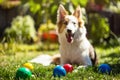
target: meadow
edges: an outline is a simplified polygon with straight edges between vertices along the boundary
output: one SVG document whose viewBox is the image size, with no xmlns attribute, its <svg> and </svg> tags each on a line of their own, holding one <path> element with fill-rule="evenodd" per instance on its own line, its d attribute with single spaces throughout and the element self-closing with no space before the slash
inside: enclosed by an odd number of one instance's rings
<svg viewBox="0 0 120 80">
<path fill-rule="evenodd" d="M 79 69 L 78 72 L 75 72 L 69 73 L 65 76 L 60 78 L 56 77 L 53 77 L 53 69 L 54 69 L 56 65 L 54 65 L 46 66 L 46 67 L 39 64 L 31 63 L 34 65 L 34 69 L 31 71 L 34 76 L 35 77 L 31 77 L 30 80 L 119 80 L 120 78 L 120 53 L 120 46 L 111 47 L 95 46 L 95 49 L 97 53 L 99 60 L 99 64 L 97 66 L 93 67 L 89 67 L 85 69 Z M 14 80 L 15 78 L 16 73 L 17 69 L 23 66 L 23 64 L 27 62 L 37 56 L 41 54 L 48 54 L 52 55 L 58 53 L 59 53 L 58 48 L 58 46 L 54 45 L 55 48 L 56 46 L 56 49 L 52 49 L 53 47 L 54 46 L 50 47 L 49 48 L 48 50 L 44 50 L 48 48 L 46 47 L 44 46 L 45 49 L 41 49 L 44 47 L 39 45 L 34 44 L 30 45 L 26 44 L 22 44 L 12 43 L 13 44 L 3 43 L 5 44 L 0 44 L 0 80 Z M 103 63 L 105 63 L 109 64 L 112 69 L 111 73 L 109 74 L 102 74 L 98 72 L 98 66 Z M 75 70 L 78 67 L 74 65 L 73 66 Z"/>
</svg>

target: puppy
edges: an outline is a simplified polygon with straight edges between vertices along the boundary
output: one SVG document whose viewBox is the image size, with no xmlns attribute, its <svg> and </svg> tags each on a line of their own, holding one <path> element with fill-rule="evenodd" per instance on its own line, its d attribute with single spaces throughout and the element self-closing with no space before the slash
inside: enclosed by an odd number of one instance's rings
<svg viewBox="0 0 120 80">
<path fill-rule="evenodd" d="M 64 5 L 59 5 L 59 7 L 57 13 L 57 22 L 58 30 L 57 28 L 58 34 L 58 38 L 60 45 L 60 54 L 61 52 L 60 60 L 60 64 L 63 65 L 67 63 L 72 64 L 86 66 L 91 66 L 97 64 L 97 56 L 94 50 L 94 49 L 86 37 L 86 29 L 84 25 L 84 22 L 82 18 L 82 15 L 80 6 L 78 6 L 74 12 L 73 11 L 72 15 L 69 15 L 63 6 Z"/>
</svg>

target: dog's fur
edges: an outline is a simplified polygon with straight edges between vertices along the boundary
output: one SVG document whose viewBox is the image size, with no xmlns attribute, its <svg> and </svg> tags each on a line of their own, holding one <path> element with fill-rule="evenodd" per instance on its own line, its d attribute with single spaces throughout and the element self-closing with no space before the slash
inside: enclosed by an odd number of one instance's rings
<svg viewBox="0 0 120 80">
<path fill-rule="evenodd" d="M 93 47 L 92 46 L 86 37 L 86 29 L 84 25 L 84 21 L 82 19 L 82 15 L 80 6 L 78 6 L 72 15 L 68 15 L 68 14 L 64 7 L 62 6 L 64 5 L 60 5 L 58 9 L 57 16 L 57 20 L 58 32 L 58 36 L 59 40 L 58 38 L 60 45 L 60 54 L 61 52 L 60 64 L 63 65 L 67 63 L 73 64 L 86 66 L 91 65 L 95 65 L 97 62 L 97 57 Z"/>
</svg>

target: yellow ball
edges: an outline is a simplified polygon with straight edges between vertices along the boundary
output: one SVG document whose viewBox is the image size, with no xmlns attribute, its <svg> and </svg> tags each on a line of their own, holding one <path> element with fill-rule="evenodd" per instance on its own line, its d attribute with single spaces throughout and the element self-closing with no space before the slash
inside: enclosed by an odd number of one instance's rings
<svg viewBox="0 0 120 80">
<path fill-rule="evenodd" d="M 34 68 L 32 64 L 30 63 L 25 63 L 23 66 L 31 70 Z"/>
</svg>

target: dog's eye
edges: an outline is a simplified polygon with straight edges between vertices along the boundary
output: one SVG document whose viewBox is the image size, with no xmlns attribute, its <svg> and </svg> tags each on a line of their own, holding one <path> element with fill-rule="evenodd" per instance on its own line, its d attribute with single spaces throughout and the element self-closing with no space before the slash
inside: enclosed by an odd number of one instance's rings
<svg viewBox="0 0 120 80">
<path fill-rule="evenodd" d="M 69 22 L 65 21 L 64 24 L 67 25 L 68 23 Z"/>
<path fill-rule="evenodd" d="M 75 24 L 77 23 L 73 22 L 71 23 Z"/>
</svg>

